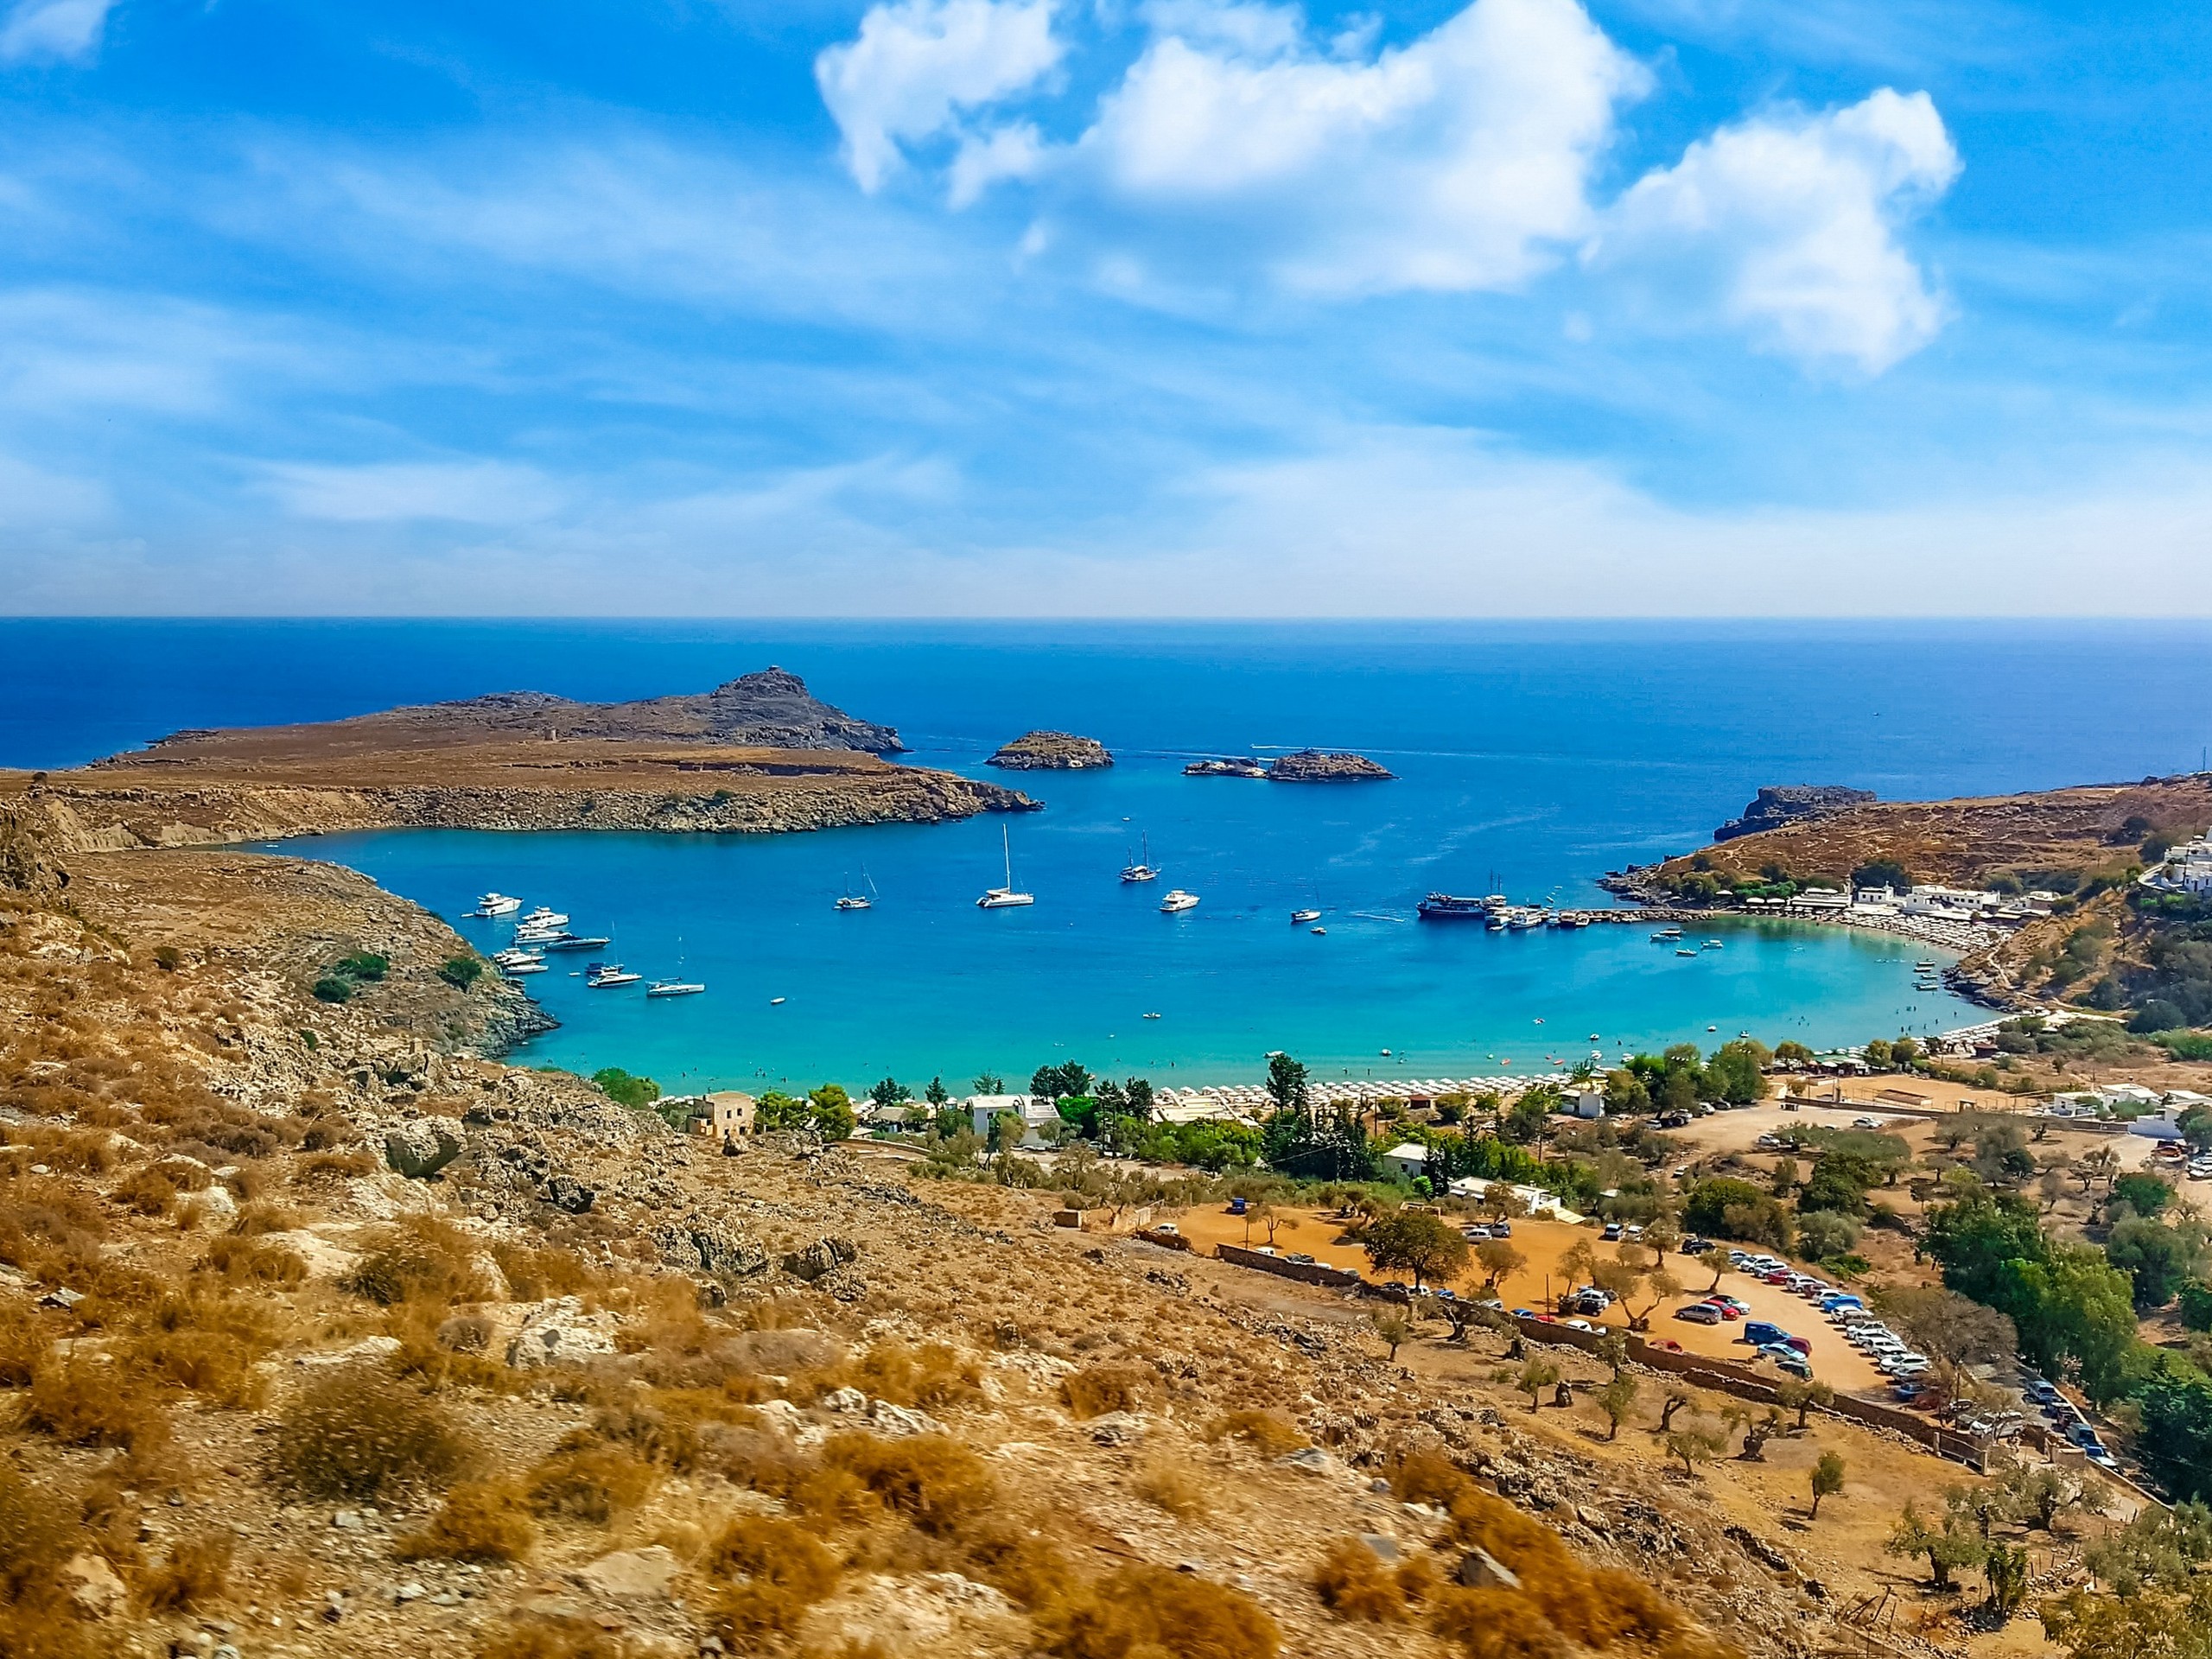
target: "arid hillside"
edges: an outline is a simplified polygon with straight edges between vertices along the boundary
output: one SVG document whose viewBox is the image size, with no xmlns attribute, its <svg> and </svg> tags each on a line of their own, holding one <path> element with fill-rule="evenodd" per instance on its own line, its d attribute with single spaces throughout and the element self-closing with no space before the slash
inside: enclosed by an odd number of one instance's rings
<svg viewBox="0 0 2212 1659">
<path fill-rule="evenodd" d="M 30 860 L 45 878 L 0 893 L 0 1651 L 10 1655 L 470 1656 L 474 1659 L 627 1659 L 701 1653 L 1187 1659 L 1290 1654 L 1632 1659 L 2035 1649 L 2032 1623 L 1986 1638 L 1880 1546 L 1903 1503 L 1968 1478 L 1906 1442 L 1819 1412 L 1745 1442 L 1740 1404 L 1627 1368 L 1624 1397 L 1594 1355 L 1514 1355 L 1500 1332 L 1379 1326 L 1373 1304 L 1142 1243 L 1053 1226 L 1057 1194 L 931 1178 L 890 1154 L 772 1137 L 728 1153 L 568 1077 L 509 1068 L 488 1054 L 518 1017 L 507 987 L 447 979 L 457 940 L 342 872 L 242 855 L 143 853 Z M 1808 1480 L 1823 1455 L 1847 1471 L 1815 1517 Z M 333 972 L 356 986 L 334 1004 L 306 988 Z M 2037 1570 L 2063 1572 L 2073 1545 L 2054 1535 Z"/>
<path fill-rule="evenodd" d="M 2078 878 L 2134 861 L 2139 843 L 2154 832 L 2178 838 L 2212 827 L 2212 777 L 2195 775 L 2126 785 L 2088 785 L 2026 794 L 1932 802 L 1875 802 L 1852 805 L 1806 820 L 1732 838 L 1637 874 L 1654 890 L 1670 891 L 1692 873 L 1712 872 L 1726 880 L 1757 877 L 1770 866 L 1802 880 L 1815 878 L 1840 886 L 1861 865 L 1894 860 L 1916 881 L 1979 886 L 2008 874 L 2032 887 L 2051 873 Z"/>
</svg>

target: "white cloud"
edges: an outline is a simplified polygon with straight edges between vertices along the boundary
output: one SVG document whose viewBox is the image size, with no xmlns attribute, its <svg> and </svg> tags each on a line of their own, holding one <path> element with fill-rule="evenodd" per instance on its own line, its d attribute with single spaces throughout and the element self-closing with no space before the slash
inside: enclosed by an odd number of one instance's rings
<svg viewBox="0 0 2212 1659">
<path fill-rule="evenodd" d="M 493 461 L 355 464 L 274 463 L 263 467 L 264 484 L 286 510 L 297 517 L 338 523 L 367 524 L 435 520 L 483 525 L 516 525 L 545 519 L 557 512 L 566 498 L 563 490 L 536 468 Z"/>
<path fill-rule="evenodd" d="M 0 63 L 45 60 L 86 61 L 98 55 L 107 17 L 119 0 L 17 0 L 0 26 Z"/>
<path fill-rule="evenodd" d="M 1051 29 L 1055 0 L 899 0 L 872 7 L 864 16 L 857 40 L 825 49 L 816 60 L 816 75 L 822 96 L 843 134 L 847 162 L 861 189 L 873 194 L 902 162 L 902 144 L 921 143 L 955 129 L 961 115 L 1036 85 L 1059 63 L 1064 48 Z"/>
<path fill-rule="evenodd" d="M 1029 178 L 1041 171 L 1050 160 L 1043 140 L 1035 125 L 1023 121 L 963 141 L 948 172 L 948 200 L 956 209 L 972 205 L 991 184 L 1004 180 Z"/>
<path fill-rule="evenodd" d="M 1328 294 L 1510 288 L 1526 280 L 1591 225 L 1586 193 L 1594 162 L 1612 132 L 1615 106 L 1645 86 L 1645 73 L 1599 30 L 1576 0 L 1478 0 L 1426 35 L 1366 60 L 1333 59 L 1304 41 L 1287 52 L 1262 35 L 1249 47 L 1219 30 L 1157 38 L 1106 98 L 1079 146 L 1102 192 L 1123 204 L 1233 226 L 1226 242 L 1250 250 L 1287 287 Z"/>
<path fill-rule="evenodd" d="M 1157 35 L 1178 36 L 1193 43 L 1229 48 L 1248 58 L 1263 58 L 1289 54 L 1304 44 L 1305 20 L 1297 7 L 1219 0 L 1147 0 L 1140 10 L 1146 25 Z"/>
<path fill-rule="evenodd" d="M 1946 304 L 1897 239 L 1900 226 L 1947 189 L 1960 170 L 1960 159 L 1929 98 L 1883 88 L 1857 105 L 1817 115 L 1764 115 L 1693 143 L 1677 165 L 1647 175 L 1617 203 L 1590 255 L 1594 264 L 1627 265 L 1659 281 L 1664 304 L 1695 319 L 1717 318 L 1749 332 L 1764 348 L 1805 359 L 1840 359 L 1876 373 L 1929 343 L 1945 322 Z"/>
</svg>

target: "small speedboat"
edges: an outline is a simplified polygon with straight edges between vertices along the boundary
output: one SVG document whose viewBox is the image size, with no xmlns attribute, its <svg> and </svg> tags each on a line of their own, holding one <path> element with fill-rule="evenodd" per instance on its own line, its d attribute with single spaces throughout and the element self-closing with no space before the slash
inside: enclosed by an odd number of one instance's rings
<svg viewBox="0 0 2212 1659">
<path fill-rule="evenodd" d="M 1725 942 L 1717 938 L 1707 938 L 1703 943 L 1702 948 L 1706 950 L 1718 950 L 1725 948 Z"/>
<path fill-rule="evenodd" d="M 522 902 L 519 899 L 493 891 L 481 895 L 475 909 L 467 913 L 472 918 L 489 918 L 514 913 L 521 908 Z"/>
<path fill-rule="evenodd" d="M 703 983 L 677 981 L 656 981 L 649 985 L 645 994 L 648 998 L 669 998 L 702 994 L 707 988 Z"/>
<path fill-rule="evenodd" d="M 1676 949 L 1675 955 L 1679 957 L 1696 957 L 1701 953 L 1698 950 L 1686 948 Z"/>
<path fill-rule="evenodd" d="M 1293 912 L 1290 919 L 1293 925 L 1300 925 L 1310 924 L 1319 920 L 1322 912 L 1317 909 L 1300 909 Z"/>
<path fill-rule="evenodd" d="M 1147 1012 L 1141 1016 L 1147 1020 L 1159 1020 L 1163 1016 L 1156 1012 Z"/>
<path fill-rule="evenodd" d="M 1174 913 L 1196 908 L 1201 901 L 1197 894 L 1179 888 L 1171 890 L 1164 896 L 1159 909 L 1164 913 Z"/>
<path fill-rule="evenodd" d="M 1316 925 L 1309 929 L 1310 933 L 1315 936 L 1325 936 L 1327 931 L 1325 926 Z"/>
<path fill-rule="evenodd" d="M 779 1006 L 785 1004 L 787 1001 L 786 997 L 779 995 L 769 999 L 769 1006 Z"/>
</svg>

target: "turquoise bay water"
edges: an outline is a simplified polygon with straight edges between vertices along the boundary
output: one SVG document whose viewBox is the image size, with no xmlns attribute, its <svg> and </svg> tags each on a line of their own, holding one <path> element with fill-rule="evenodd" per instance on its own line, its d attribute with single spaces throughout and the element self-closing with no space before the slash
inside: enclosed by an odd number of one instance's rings
<svg viewBox="0 0 2212 1659">
<path fill-rule="evenodd" d="M 1917 946 L 1872 936 L 1777 925 L 1716 925 L 1726 949 L 1683 960 L 1632 927 L 1512 936 L 1412 922 L 1413 902 L 1430 888 L 1594 903 L 1599 873 L 1696 846 L 1765 783 L 1843 783 L 1904 799 L 2037 788 L 2196 768 L 2212 730 L 2212 631 L 2201 624 L 856 624 L 817 622 L 150 621 L 0 620 L 0 765 L 67 766 L 180 728 L 305 720 L 518 687 L 603 699 L 702 688 L 775 661 L 854 714 L 899 726 L 921 764 L 974 769 L 998 742 L 1039 725 L 1099 736 L 1123 758 L 1111 773 L 1015 776 L 1049 810 L 1008 820 L 1032 910 L 978 912 L 972 899 L 998 879 L 1000 818 L 767 839 L 401 833 L 286 843 L 283 851 L 344 861 L 452 918 L 492 886 L 567 910 L 639 970 L 704 979 L 707 996 L 647 1005 L 636 989 L 589 993 L 562 969 L 529 982 L 562 1025 L 526 1058 L 584 1069 L 618 1064 L 677 1084 L 1009 1076 L 1065 1058 L 1177 1082 L 1254 1078 L 1275 1046 L 1333 1072 L 1418 1076 L 1524 1069 L 1589 1052 L 1753 1033 L 1823 1044 L 1971 1021 L 1977 1010 L 1910 988 Z M 1361 749 L 1402 774 L 1397 783 L 1330 788 L 1181 778 L 1184 757 L 1311 745 Z M 1196 912 L 1159 916 L 1156 888 L 1122 888 L 1115 874 L 1141 831 L 1167 879 L 1204 895 Z M 839 915 L 830 901 L 865 866 L 883 895 L 873 912 Z M 1290 927 L 1288 911 L 1314 902 L 1327 911 L 1324 939 Z M 488 947 L 505 929 L 461 923 Z"/>
<path fill-rule="evenodd" d="M 642 972 L 706 982 L 706 995 L 648 1001 L 640 987 L 588 990 L 560 952 L 527 984 L 563 1027 L 529 1046 L 524 1058 L 586 1071 L 616 1064 L 675 1086 L 870 1082 L 889 1073 L 918 1088 L 936 1073 L 958 1089 L 984 1069 L 1016 1078 L 1062 1058 L 1166 1082 L 1252 1080 L 1274 1047 L 1295 1052 L 1324 1076 L 1426 1077 L 1548 1071 L 1600 1047 L 1606 1055 L 1689 1039 L 1709 1047 L 1740 1030 L 1821 1045 L 1967 1023 L 1980 1016 L 1955 998 L 1913 990 L 1911 967 L 1927 949 L 1884 937 L 1792 924 L 1715 924 L 1725 948 L 1684 959 L 1633 924 L 1509 934 L 1414 920 L 1416 899 L 1449 874 L 1454 839 L 1481 834 L 1481 821 L 1439 820 L 1438 784 L 1307 787 L 1183 778 L 1176 763 L 1148 760 L 1098 774 L 1036 774 L 1024 780 L 1052 803 L 1046 814 L 770 838 L 409 831 L 289 842 L 284 850 L 346 863 L 446 916 L 487 951 L 512 936 L 512 922 L 462 918 L 477 893 L 493 887 L 570 912 L 576 931 L 613 936 L 606 955 Z M 973 900 L 1001 879 L 1001 823 L 1011 831 L 1019 885 L 1038 896 L 1034 908 L 984 912 Z M 1116 874 L 1141 830 L 1165 874 L 1159 884 L 1122 885 Z M 880 895 L 867 912 L 837 912 L 835 897 L 868 879 Z M 1171 884 L 1200 893 L 1200 908 L 1170 917 L 1156 907 Z M 1302 907 L 1322 908 L 1322 938 L 1287 920 Z M 1562 899 L 1602 899 L 1582 881 L 1561 881 Z"/>
</svg>

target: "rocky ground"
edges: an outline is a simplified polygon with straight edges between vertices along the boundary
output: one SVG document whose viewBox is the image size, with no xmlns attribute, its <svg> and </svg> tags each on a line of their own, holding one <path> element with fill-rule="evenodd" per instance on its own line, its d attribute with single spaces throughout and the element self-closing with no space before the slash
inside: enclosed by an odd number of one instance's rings
<svg viewBox="0 0 2212 1659">
<path fill-rule="evenodd" d="M 1832 1419 L 1770 1442 L 1764 1459 L 1670 1468 L 1656 1376 L 1617 1440 L 1591 1402 L 1605 1368 L 1569 1357 L 1567 1405 L 1530 1410 L 1497 1335 L 1416 1332 L 1395 1357 L 1366 1304 L 1155 1246 L 1055 1227 L 1055 1195 L 942 1180 L 870 1149 L 763 1141 L 728 1151 L 614 1105 L 587 1084 L 489 1058 L 521 1017 L 512 988 L 437 978 L 457 940 L 357 876 L 291 861 L 204 854 L 34 855 L 0 905 L 0 1394 L 10 1408 L 0 1465 L 0 1654 L 526 1656 L 1049 1654 L 1075 1659 L 1427 1653 L 1554 1659 L 1581 1649 L 1667 1659 L 1965 1647 L 1946 1610 L 1876 1632 L 1853 1611 L 1910 1576 L 1873 1544 L 1902 1499 L 1959 1477 L 1912 1447 Z M 1817 1450 L 1840 1451 L 1855 1483 L 1815 1524 L 1796 1515 Z M 339 1005 L 310 994 L 334 962 L 369 952 L 386 965 Z M 1672 1415 L 1721 1431 L 1729 1402 L 1692 1397 Z"/>
</svg>

